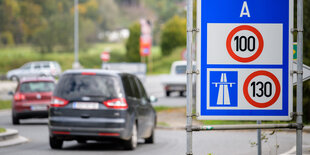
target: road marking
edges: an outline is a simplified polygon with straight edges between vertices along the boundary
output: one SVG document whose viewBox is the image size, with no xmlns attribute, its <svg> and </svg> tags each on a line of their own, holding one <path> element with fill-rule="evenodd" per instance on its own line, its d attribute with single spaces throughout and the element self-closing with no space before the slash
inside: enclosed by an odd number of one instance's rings
<svg viewBox="0 0 310 155">
<path fill-rule="evenodd" d="M 295 155 L 296 153 L 296 145 L 293 147 L 288 151 L 284 153 L 280 154 L 281 155 Z M 310 155 L 309 153 L 305 154 L 305 150 L 306 151 L 310 152 L 310 145 L 304 145 L 302 146 L 303 150 L 303 155 Z"/>
</svg>

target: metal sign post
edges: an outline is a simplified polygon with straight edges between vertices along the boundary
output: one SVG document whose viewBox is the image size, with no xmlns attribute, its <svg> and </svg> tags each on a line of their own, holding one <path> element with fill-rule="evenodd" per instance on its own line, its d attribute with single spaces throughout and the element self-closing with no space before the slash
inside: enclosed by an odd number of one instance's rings
<svg viewBox="0 0 310 155">
<path fill-rule="evenodd" d="M 72 64 L 73 69 L 77 69 L 81 68 L 81 66 L 79 62 L 79 23 L 78 25 L 79 21 L 79 12 L 78 7 L 79 3 L 78 0 L 75 0 L 74 3 L 74 61 L 73 66 Z"/>
<path fill-rule="evenodd" d="M 302 155 L 302 142 L 303 122 L 302 118 L 303 110 L 303 63 L 303 0 L 297 0 L 297 32 L 298 32 L 297 36 L 298 48 L 297 46 L 299 52 L 297 54 L 297 62 L 298 60 L 297 67 L 297 111 L 296 115 L 297 115 L 296 121 L 297 125 L 296 138 L 296 154 L 298 155 Z"/>
<path fill-rule="evenodd" d="M 186 129 L 187 135 L 187 149 L 186 153 L 187 155 L 191 155 L 193 154 L 192 149 L 192 129 L 191 131 L 192 125 L 192 100 L 193 102 L 192 93 L 192 76 L 193 72 L 192 67 L 192 51 L 191 53 L 192 47 L 192 43 L 193 23 L 193 1 L 191 0 L 187 0 L 187 84 L 186 88 L 187 100 L 187 109 L 186 113 L 187 119 L 187 125 Z"/>
</svg>

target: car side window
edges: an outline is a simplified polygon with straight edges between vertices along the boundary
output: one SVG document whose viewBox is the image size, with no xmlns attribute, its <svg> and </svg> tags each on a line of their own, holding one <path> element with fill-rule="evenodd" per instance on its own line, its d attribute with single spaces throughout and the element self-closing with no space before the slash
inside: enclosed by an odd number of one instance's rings
<svg viewBox="0 0 310 155">
<path fill-rule="evenodd" d="M 48 68 L 46 69 L 50 68 L 50 65 L 48 63 L 44 63 L 43 66 L 43 68 Z"/>
<path fill-rule="evenodd" d="M 139 89 L 136 82 L 135 78 L 133 76 L 129 76 L 131 87 L 132 85 L 133 90 L 133 94 L 135 98 L 140 99 L 141 99 L 141 93 L 140 95 Z"/>
<path fill-rule="evenodd" d="M 28 70 L 31 68 L 31 64 L 28 63 L 24 65 L 20 68 Z"/>
<path fill-rule="evenodd" d="M 135 78 L 136 81 L 138 85 L 139 89 L 141 93 L 142 98 L 147 99 L 148 97 L 143 85 L 141 82 L 138 78 Z"/>
<path fill-rule="evenodd" d="M 40 64 L 35 64 L 34 67 L 34 69 L 41 69 L 41 68 Z"/>
<path fill-rule="evenodd" d="M 129 82 L 128 76 L 122 76 L 122 80 L 124 89 L 125 92 L 128 97 L 134 97 L 132 88 L 131 87 L 130 80 Z"/>
</svg>

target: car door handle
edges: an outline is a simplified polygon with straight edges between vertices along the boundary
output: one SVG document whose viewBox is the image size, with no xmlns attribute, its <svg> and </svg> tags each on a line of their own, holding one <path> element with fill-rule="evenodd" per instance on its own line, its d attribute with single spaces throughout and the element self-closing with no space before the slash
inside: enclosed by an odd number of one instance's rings
<svg viewBox="0 0 310 155">
<path fill-rule="evenodd" d="M 82 113 L 81 118 L 90 118 L 90 115 L 88 114 L 83 114 Z"/>
</svg>

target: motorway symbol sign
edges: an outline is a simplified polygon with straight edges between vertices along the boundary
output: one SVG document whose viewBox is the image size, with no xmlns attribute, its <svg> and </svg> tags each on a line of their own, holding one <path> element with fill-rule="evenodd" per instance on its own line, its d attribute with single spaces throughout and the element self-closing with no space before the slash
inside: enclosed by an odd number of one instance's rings
<svg viewBox="0 0 310 155">
<path fill-rule="evenodd" d="M 238 73 L 236 72 L 222 72 L 212 71 L 214 72 L 210 72 L 210 90 L 211 95 L 210 102 L 210 106 L 216 107 L 225 106 L 236 107 L 237 105 L 237 86 L 238 82 L 237 79 Z"/>
<path fill-rule="evenodd" d="M 289 52 L 293 50 L 292 37 L 290 30 L 293 26 L 293 0 L 223 0 L 219 1 L 209 0 L 199 0 L 197 6 L 197 25 L 200 30 L 197 36 L 197 67 L 200 71 L 197 81 L 197 111 L 199 119 L 230 120 L 291 120 L 290 114 L 292 110 L 292 77 L 291 73 L 293 53 Z"/>
</svg>

